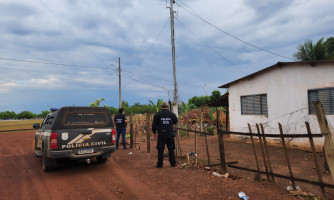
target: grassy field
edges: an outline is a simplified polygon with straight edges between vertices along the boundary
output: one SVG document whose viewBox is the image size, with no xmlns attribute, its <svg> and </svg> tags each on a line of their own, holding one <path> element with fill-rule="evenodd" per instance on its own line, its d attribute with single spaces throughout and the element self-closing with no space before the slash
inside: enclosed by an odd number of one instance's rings
<svg viewBox="0 0 334 200">
<path fill-rule="evenodd" d="M 34 123 L 40 123 L 44 120 L 42 119 L 37 119 L 39 120 L 33 119 L 35 120 L 6 120 L 0 121 L 0 130 L 10 130 L 27 129 L 32 129 Z"/>
</svg>

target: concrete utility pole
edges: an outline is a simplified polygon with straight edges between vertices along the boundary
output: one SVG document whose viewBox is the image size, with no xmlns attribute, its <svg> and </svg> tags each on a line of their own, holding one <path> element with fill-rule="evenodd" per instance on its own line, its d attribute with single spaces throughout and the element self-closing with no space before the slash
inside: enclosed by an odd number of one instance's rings
<svg viewBox="0 0 334 200">
<path fill-rule="evenodd" d="M 170 11 L 171 29 L 171 35 L 172 51 L 173 69 L 174 87 L 174 98 L 175 106 L 173 110 L 173 111 L 177 116 L 178 114 L 178 94 L 177 89 L 176 72 L 175 55 L 175 47 L 174 30 L 174 15 L 173 6 L 174 0 L 170 0 Z"/>
<path fill-rule="evenodd" d="M 119 108 L 121 108 L 121 69 L 120 60 L 120 56 L 119 59 L 119 69 L 118 67 L 119 75 Z"/>
</svg>

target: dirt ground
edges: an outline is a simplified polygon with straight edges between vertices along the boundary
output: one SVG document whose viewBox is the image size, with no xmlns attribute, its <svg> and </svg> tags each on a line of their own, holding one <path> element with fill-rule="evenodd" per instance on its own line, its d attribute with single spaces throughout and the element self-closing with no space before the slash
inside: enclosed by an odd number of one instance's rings
<svg viewBox="0 0 334 200">
<path fill-rule="evenodd" d="M 173 200 L 180 199 L 239 199 L 237 194 L 241 191 L 245 193 L 252 199 L 296 199 L 287 192 L 285 187 L 281 187 L 276 183 L 272 182 L 270 183 L 266 182 L 260 183 L 251 178 L 247 178 L 247 174 L 241 174 L 246 178 L 227 179 L 214 176 L 204 169 L 186 168 L 170 168 L 167 160 L 165 160 L 163 169 L 155 168 L 157 151 L 153 147 L 150 154 L 146 153 L 146 148 L 144 143 L 136 148 L 124 150 L 121 149 L 115 152 L 106 164 L 96 164 L 94 159 L 91 164 L 72 162 L 64 162 L 57 170 L 47 173 L 43 172 L 42 167 L 42 159 L 34 156 L 34 131 L 29 132 L 13 133 L 0 133 L 0 199 L 6 199 L 10 200 L 15 199 L 85 199 L 123 199 L 127 200 L 138 199 L 169 199 Z M 232 156 L 231 152 L 228 156 Z"/>
</svg>

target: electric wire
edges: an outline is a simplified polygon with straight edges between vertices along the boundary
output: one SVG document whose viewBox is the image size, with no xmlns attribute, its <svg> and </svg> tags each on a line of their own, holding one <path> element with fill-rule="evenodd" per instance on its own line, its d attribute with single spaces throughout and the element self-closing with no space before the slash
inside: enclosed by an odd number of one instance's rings
<svg viewBox="0 0 334 200">
<path fill-rule="evenodd" d="M 102 69 L 109 69 L 111 68 L 99 67 L 88 66 L 80 65 L 67 64 L 57 63 L 47 62 L 41 61 L 25 60 L 18 59 L 6 58 L 0 57 L 0 60 L 12 61 L 19 62 L 31 63 L 38 64 L 55 65 L 59 66 L 76 67 L 81 68 L 85 68 Z"/>
<path fill-rule="evenodd" d="M 213 51 L 219 56 L 221 57 L 227 62 L 238 69 L 239 70 L 245 74 L 248 74 L 240 68 L 225 57 L 215 49 L 211 46 L 207 44 L 201 39 L 189 28 L 177 18 L 175 19 L 190 32 L 200 41 Z"/>
<path fill-rule="evenodd" d="M 270 54 L 280 57 L 285 58 L 291 60 L 295 60 L 295 59 L 275 53 L 271 51 L 270 51 L 258 46 L 246 41 L 241 39 L 240 38 L 233 35 L 225 31 L 211 23 L 202 17 L 193 10 L 186 4 L 181 0 L 179 0 L 180 2 L 184 4 L 187 8 L 186 8 L 180 4 L 176 3 L 178 5 L 186 11 L 197 18 L 211 26 L 223 33 L 245 44 L 252 47 Z"/>
<path fill-rule="evenodd" d="M 60 24 L 62 24 L 65 28 L 66 26 L 66 30 L 68 30 L 81 44 L 85 44 L 84 43 L 71 29 L 71 28 L 64 23 L 63 20 L 53 13 L 49 7 L 47 7 L 45 3 L 41 0 L 39 0 L 39 1 L 44 8 L 60 22 Z M 90 47 L 85 45 L 86 47 L 90 52 L 92 54 L 98 59 L 101 63 L 106 64 L 106 63 L 102 61 L 103 60 L 99 58 Z"/>
<path fill-rule="evenodd" d="M 161 34 L 165 28 L 170 19 L 170 16 L 165 23 L 163 27 L 155 39 L 155 40 L 151 45 L 144 55 L 144 60 L 148 54 L 151 50 L 152 48 L 155 44 L 159 38 Z"/>
</svg>

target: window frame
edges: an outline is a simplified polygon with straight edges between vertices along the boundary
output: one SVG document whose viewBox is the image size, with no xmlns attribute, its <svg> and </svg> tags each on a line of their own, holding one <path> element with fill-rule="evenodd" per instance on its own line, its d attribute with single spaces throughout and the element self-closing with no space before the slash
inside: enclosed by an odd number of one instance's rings
<svg viewBox="0 0 334 200">
<path fill-rule="evenodd" d="M 241 95 L 240 98 L 240 107 L 241 115 L 264 115 L 268 116 L 268 102 L 267 93 L 260 93 L 262 94 L 245 95 Z M 251 97 L 253 98 L 252 105 L 252 112 L 245 112 L 243 108 L 243 101 L 242 99 L 246 97 Z M 254 97 L 259 97 L 259 105 L 255 105 Z M 256 113 L 255 106 L 259 107 L 260 111 L 260 113 Z M 265 104 L 264 103 L 263 98 L 265 95 L 266 102 Z M 266 103 L 266 108 L 264 110 L 264 104 L 265 105 Z"/>
<path fill-rule="evenodd" d="M 326 115 L 334 115 L 334 87 L 326 87 L 328 88 L 324 88 L 308 89 L 307 91 L 307 95 L 308 111 L 309 115 L 315 115 L 316 113 L 313 105 L 310 99 L 310 92 L 312 92 L 316 91 L 317 93 L 317 101 L 319 101 L 321 102 L 324 109 Z M 319 96 L 319 91 L 328 91 L 328 109 L 324 103 L 320 101 Z M 333 95 L 331 95 L 331 92 L 333 92 Z"/>
</svg>

